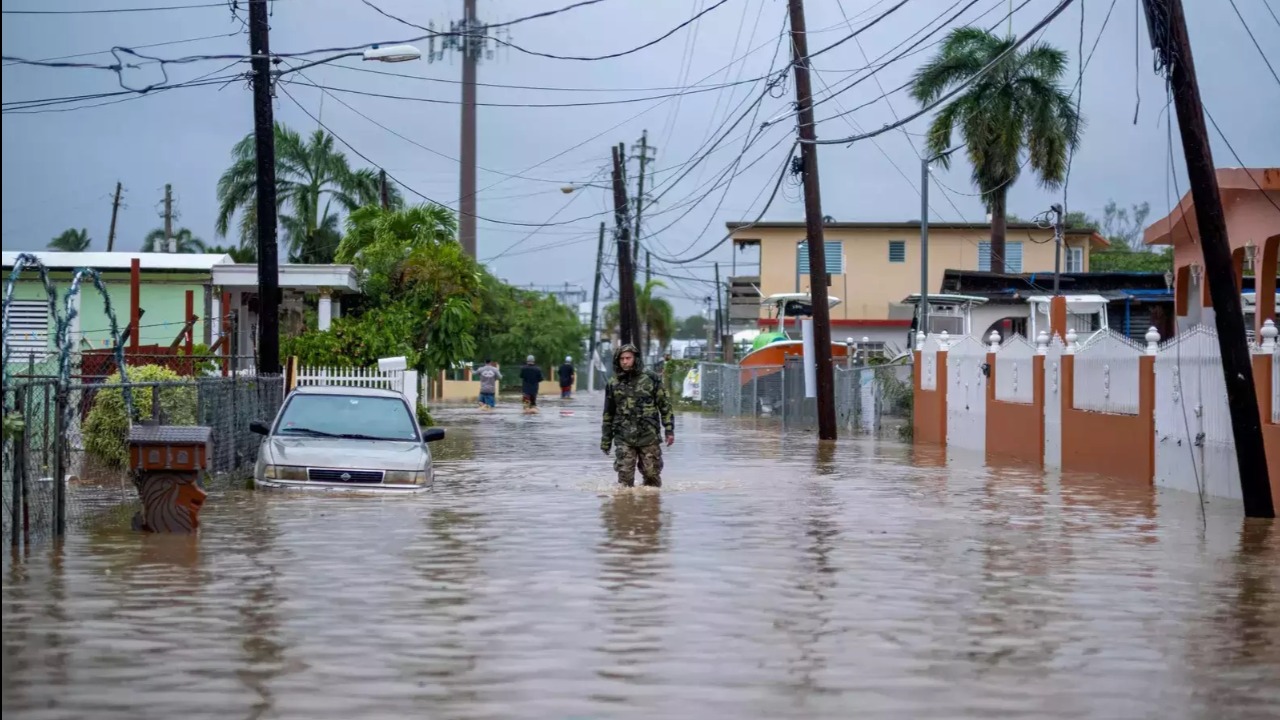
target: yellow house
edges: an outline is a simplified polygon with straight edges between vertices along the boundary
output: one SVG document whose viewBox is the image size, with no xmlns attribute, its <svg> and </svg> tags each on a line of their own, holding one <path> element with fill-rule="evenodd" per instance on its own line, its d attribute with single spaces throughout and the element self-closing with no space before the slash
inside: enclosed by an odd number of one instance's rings
<svg viewBox="0 0 1280 720">
<path fill-rule="evenodd" d="M 843 301 L 831 311 L 832 324 L 838 338 L 845 327 L 849 336 L 870 336 L 873 341 L 886 337 L 897 339 L 911 324 L 912 306 L 902 304 L 903 298 L 920 291 L 920 223 L 916 222 L 833 222 L 825 225 L 826 257 L 830 293 Z M 760 297 L 789 292 L 807 292 L 810 286 L 804 222 L 727 222 L 735 250 L 731 321 L 768 327 L 768 311 L 760 306 Z M 929 223 L 929 290 L 938 291 L 945 270 L 990 270 L 990 226 L 986 223 Z M 1009 274 L 1054 272 L 1053 230 L 1026 223 L 1010 223 L 1007 230 L 1006 270 Z M 1091 228 L 1067 230 L 1061 270 L 1065 272 L 1087 272 L 1091 250 L 1107 246 L 1107 241 Z M 748 250 L 758 251 L 758 263 L 753 265 Z"/>
</svg>

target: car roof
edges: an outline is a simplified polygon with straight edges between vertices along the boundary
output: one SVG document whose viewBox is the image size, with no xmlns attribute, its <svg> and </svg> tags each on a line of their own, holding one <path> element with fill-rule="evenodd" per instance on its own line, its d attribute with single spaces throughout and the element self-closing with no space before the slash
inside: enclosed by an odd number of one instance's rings
<svg viewBox="0 0 1280 720">
<path fill-rule="evenodd" d="M 293 394 L 316 395 L 372 397 L 389 398 L 403 398 L 402 393 L 396 391 L 377 388 L 342 386 L 300 386 L 294 389 Z"/>
</svg>

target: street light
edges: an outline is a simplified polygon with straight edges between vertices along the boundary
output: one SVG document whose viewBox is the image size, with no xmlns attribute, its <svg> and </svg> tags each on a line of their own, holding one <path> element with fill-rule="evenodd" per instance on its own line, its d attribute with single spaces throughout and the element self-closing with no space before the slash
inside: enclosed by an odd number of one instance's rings
<svg viewBox="0 0 1280 720">
<path fill-rule="evenodd" d="M 417 60 L 421 58 L 421 51 L 414 46 L 401 44 L 384 47 L 373 46 L 363 52 L 363 60 L 368 61 L 377 61 L 395 63 Z"/>
<path fill-rule="evenodd" d="M 589 183 L 580 183 L 576 184 L 571 184 L 563 186 L 560 189 L 562 193 L 569 194 L 573 193 L 575 190 L 585 188 L 597 188 L 601 189 L 612 190 L 612 187 Z"/>
</svg>

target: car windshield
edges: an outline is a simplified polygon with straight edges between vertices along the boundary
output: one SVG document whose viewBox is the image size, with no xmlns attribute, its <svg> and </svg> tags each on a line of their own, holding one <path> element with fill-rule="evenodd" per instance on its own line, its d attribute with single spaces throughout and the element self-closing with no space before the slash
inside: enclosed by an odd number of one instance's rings
<svg viewBox="0 0 1280 720">
<path fill-rule="evenodd" d="M 298 394 L 290 398 L 281 416 L 275 432 L 280 435 L 411 441 L 417 441 L 419 437 L 415 418 L 410 414 L 404 402 L 399 398 L 340 395 Z"/>
</svg>

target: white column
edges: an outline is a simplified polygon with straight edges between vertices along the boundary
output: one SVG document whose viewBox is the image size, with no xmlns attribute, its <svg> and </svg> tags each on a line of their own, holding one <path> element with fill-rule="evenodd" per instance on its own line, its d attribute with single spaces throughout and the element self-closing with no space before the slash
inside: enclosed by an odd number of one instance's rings
<svg viewBox="0 0 1280 720">
<path fill-rule="evenodd" d="M 211 292 L 210 317 L 208 321 L 208 325 L 210 332 L 210 347 L 217 343 L 221 336 L 222 322 L 221 294 L 216 287 Z"/>
<path fill-rule="evenodd" d="M 318 311 L 318 328 L 322 331 L 326 331 L 330 328 L 332 317 L 332 298 L 330 292 L 327 288 L 322 288 L 320 292 Z"/>
</svg>

